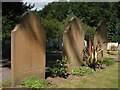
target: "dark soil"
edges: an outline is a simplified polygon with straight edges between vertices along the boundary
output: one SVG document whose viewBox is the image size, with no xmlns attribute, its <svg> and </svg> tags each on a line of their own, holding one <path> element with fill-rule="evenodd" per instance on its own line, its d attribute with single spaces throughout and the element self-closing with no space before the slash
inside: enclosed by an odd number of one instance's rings
<svg viewBox="0 0 120 90">
<path fill-rule="evenodd" d="M 66 78 L 54 77 L 56 78 L 48 77 L 47 80 L 51 81 L 52 86 L 53 85 L 57 85 L 56 86 L 68 81 L 70 81 L 78 78 L 82 76 L 79 75 L 68 75 L 68 77 Z"/>
</svg>

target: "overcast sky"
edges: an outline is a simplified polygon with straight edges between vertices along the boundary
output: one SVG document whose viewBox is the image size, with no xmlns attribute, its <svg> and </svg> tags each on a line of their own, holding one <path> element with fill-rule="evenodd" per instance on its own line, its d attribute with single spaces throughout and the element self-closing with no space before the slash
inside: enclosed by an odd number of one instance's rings
<svg viewBox="0 0 120 90">
<path fill-rule="evenodd" d="M 56 1 L 58 0 L 23 0 L 24 3 L 28 2 L 27 3 L 27 5 L 32 4 L 33 4 L 35 3 L 35 7 L 31 10 L 35 10 L 37 7 L 37 12 L 38 10 L 42 10 L 42 8 L 50 2 Z"/>
</svg>

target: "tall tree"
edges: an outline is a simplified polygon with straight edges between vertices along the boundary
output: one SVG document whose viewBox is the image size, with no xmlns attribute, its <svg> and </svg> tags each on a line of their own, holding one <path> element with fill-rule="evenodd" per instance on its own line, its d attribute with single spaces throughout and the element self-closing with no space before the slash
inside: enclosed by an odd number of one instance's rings
<svg viewBox="0 0 120 90">
<path fill-rule="evenodd" d="M 22 14 L 27 11 L 34 7 L 34 5 L 30 6 L 32 5 L 27 6 L 26 4 L 28 3 L 23 4 L 23 2 L 3 2 L 2 5 L 2 34 L 3 42 L 5 38 L 10 37 L 11 30 L 14 28 L 17 23 L 19 23 L 19 20 Z"/>
<path fill-rule="evenodd" d="M 83 22 L 88 25 L 92 27 L 97 27 L 97 23 L 98 24 L 100 20 L 104 20 L 106 22 L 108 29 L 108 40 L 111 41 L 118 41 L 115 39 L 119 36 L 117 36 L 119 25 L 119 21 L 120 17 L 119 13 L 120 13 L 119 11 L 120 7 L 120 2 L 53 2 L 46 5 L 44 9 L 38 12 L 39 16 L 42 18 L 44 18 L 48 20 L 55 19 L 59 21 L 59 22 L 63 22 L 68 16 L 76 16 Z"/>
</svg>

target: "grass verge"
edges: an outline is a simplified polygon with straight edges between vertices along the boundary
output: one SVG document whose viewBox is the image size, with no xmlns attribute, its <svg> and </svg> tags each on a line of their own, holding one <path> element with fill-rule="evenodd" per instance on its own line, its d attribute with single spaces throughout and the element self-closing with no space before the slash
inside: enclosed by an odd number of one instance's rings
<svg viewBox="0 0 120 90">
<path fill-rule="evenodd" d="M 118 88 L 118 63 L 116 63 L 114 64 L 109 67 L 107 67 L 107 68 L 100 71 L 98 71 L 93 73 L 79 78 L 71 81 L 69 82 L 64 83 L 60 85 L 57 87 L 55 88 Z"/>
<path fill-rule="evenodd" d="M 118 51 L 109 51 L 108 54 L 111 55 L 120 55 L 120 52 Z"/>
<path fill-rule="evenodd" d="M 11 82 L 12 81 L 8 80 L 6 81 L 5 81 L 1 83 L 0 84 L 1 84 L 0 88 L 4 87 L 8 87 L 11 86 Z"/>
</svg>

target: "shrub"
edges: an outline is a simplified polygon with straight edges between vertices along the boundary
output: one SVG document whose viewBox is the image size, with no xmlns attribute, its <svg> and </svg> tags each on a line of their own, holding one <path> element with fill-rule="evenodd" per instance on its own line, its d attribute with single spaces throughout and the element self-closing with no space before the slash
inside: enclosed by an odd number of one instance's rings
<svg viewBox="0 0 120 90">
<path fill-rule="evenodd" d="M 21 85 L 22 85 L 27 88 L 46 88 L 49 84 L 50 86 L 50 81 L 42 79 L 38 79 L 37 77 L 30 77 L 26 78 L 26 79 L 22 81 Z"/>
<path fill-rule="evenodd" d="M 61 60 L 57 60 L 57 61 L 53 68 L 49 68 L 47 69 L 49 73 L 50 73 L 52 77 L 58 77 L 56 76 L 62 77 L 66 77 L 68 75 L 68 71 L 66 69 L 69 67 L 66 65 L 68 61 L 68 59 L 64 58 L 66 59 Z"/>
<path fill-rule="evenodd" d="M 103 58 L 103 61 L 102 59 L 101 63 L 106 65 L 109 66 L 109 65 L 113 65 L 114 61 L 113 59 L 107 58 Z"/>
<path fill-rule="evenodd" d="M 89 67 L 82 66 L 74 68 L 71 72 L 71 74 L 76 75 L 83 75 L 81 76 L 92 73 L 94 71 Z"/>
</svg>

